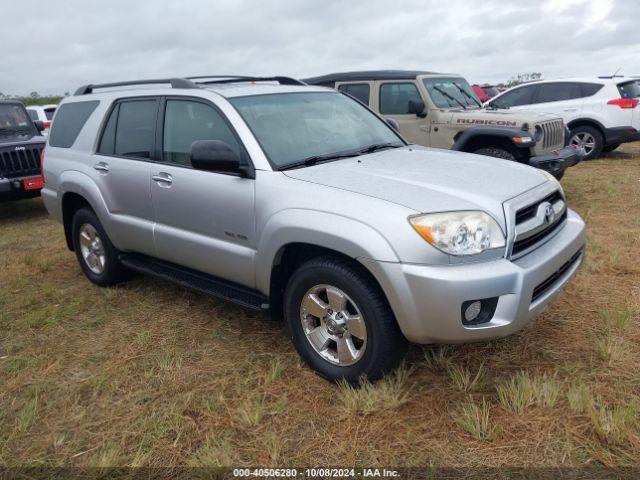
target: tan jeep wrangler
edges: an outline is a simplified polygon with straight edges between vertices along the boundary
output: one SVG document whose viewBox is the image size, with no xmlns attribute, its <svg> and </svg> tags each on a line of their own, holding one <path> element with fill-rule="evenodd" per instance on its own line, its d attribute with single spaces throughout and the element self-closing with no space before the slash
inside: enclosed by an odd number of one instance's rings
<svg viewBox="0 0 640 480">
<path fill-rule="evenodd" d="M 305 83 L 335 88 L 355 98 L 397 126 L 400 132 L 408 141 L 425 146 L 463 151 L 516 161 L 546 170 L 560 180 L 567 168 L 576 164 L 584 157 L 584 151 L 566 145 L 566 130 L 562 118 L 551 115 L 521 110 L 514 112 L 484 108 L 463 76 L 419 71 L 386 70 L 337 73 L 305 79 Z"/>
</svg>

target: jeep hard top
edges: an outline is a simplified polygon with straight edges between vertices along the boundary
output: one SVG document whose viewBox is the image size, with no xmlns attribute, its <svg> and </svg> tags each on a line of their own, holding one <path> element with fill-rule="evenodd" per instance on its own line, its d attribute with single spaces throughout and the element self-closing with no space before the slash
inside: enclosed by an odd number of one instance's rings
<svg viewBox="0 0 640 480">
<path fill-rule="evenodd" d="M 556 116 L 524 111 L 514 112 L 484 108 L 465 78 L 456 74 L 446 74 L 423 71 L 381 70 L 338 73 L 305 79 L 305 83 L 335 88 L 354 97 L 385 118 L 395 120 L 404 138 L 413 143 L 430 147 L 443 148 L 491 156 L 515 161 L 537 167 L 552 173 L 558 179 L 562 177 L 566 169 L 580 161 L 583 153 L 578 149 L 566 146 L 565 136 L 566 132 L 562 119 Z"/>
<path fill-rule="evenodd" d="M 284 319 L 295 347 L 312 368 L 329 379 L 356 382 L 364 375 L 375 380 L 402 359 L 407 343 L 450 343 L 487 339 L 514 333 L 541 312 L 575 274 L 582 260 L 586 228 L 579 216 L 568 208 L 561 185 L 546 172 L 503 160 L 407 144 L 383 119 L 352 98 L 329 88 L 308 86 L 289 78 L 205 77 L 84 86 L 60 105 L 48 140 L 42 196 L 49 213 L 63 224 L 68 246 L 74 252 L 87 279 L 104 287 L 127 279 L 131 271 L 146 273 Z"/>
<path fill-rule="evenodd" d="M 37 196 L 42 186 L 41 173 L 41 153 L 44 147 L 45 139 L 41 133 L 45 126 L 40 122 L 32 122 L 23 104 L 17 101 L 3 100 L 0 103 L 0 201 L 12 200 Z"/>
</svg>

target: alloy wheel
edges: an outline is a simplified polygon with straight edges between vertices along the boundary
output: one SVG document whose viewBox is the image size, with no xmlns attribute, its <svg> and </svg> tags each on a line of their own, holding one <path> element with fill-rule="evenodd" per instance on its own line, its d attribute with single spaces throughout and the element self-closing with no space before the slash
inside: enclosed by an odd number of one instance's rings
<svg viewBox="0 0 640 480">
<path fill-rule="evenodd" d="M 88 223 L 84 223 L 79 230 L 79 236 L 80 248 L 82 256 L 86 265 L 94 274 L 99 275 L 104 272 L 106 264 L 106 255 L 103 243 L 99 236 L 97 231 L 94 226 Z"/>
</svg>

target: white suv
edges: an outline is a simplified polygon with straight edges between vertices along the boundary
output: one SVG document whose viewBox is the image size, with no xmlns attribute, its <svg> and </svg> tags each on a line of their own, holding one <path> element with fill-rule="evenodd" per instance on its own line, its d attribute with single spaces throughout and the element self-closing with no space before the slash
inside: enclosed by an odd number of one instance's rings
<svg viewBox="0 0 640 480">
<path fill-rule="evenodd" d="M 570 144 L 584 147 L 586 155 L 585 160 L 596 158 L 601 152 L 610 152 L 623 143 L 640 140 L 640 110 L 638 106 L 640 98 L 640 85 L 637 79 L 626 77 L 610 77 L 577 78 L 537 81 L 518 86 L 508 90 L 493 98 L 487 103 L 487 107 L 532 110 L 560 115 L 570 130 Z"/>
<path fill-rule="evenodd" d="M 34 121 L 38 120 L 43 122 L 44 128 L 43 135 L 47 136 L 50 128 L 53 117 L 58 105 L 54 104 L 50 104 L 39 106 L 37 105 L 27 106 L 27 111 L 30 117 Z"/>
</svg>

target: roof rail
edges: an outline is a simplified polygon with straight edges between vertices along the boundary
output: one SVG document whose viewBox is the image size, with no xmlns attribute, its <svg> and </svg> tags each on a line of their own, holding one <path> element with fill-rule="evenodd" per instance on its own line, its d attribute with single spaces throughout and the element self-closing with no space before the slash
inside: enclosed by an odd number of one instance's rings
<svg viewBox="0 0 640 480">
<path fill-rule="evenodd" d="M 187 80 L 194 80 L 198 84 L 221 84 L 228 83 L 247 82 L 270 81 L 275 81 L 282 85 L 307 85 L 304 82 L 290 77 L 282 76 L 262 77 L 230 75 L 208 75 L 204 76 L 186 77 Z"/>
<path fill-rule="evenodd" d="M 170 84 L 171 88 L 175 88 L 190 89 L 199 88 L 195 83 L 187 79 L 181 78 L 171 78 L 167 79 L 158 79 L 142 80 L 118 82 L 99 84 L 90 84 L 82 86 L 75 91 L 74 96 L 83 95 L 93 93 L 94 89 L 98 89 L 115 87 L 143 85 L 162 84 Z"/>
</svg>

